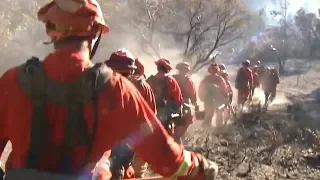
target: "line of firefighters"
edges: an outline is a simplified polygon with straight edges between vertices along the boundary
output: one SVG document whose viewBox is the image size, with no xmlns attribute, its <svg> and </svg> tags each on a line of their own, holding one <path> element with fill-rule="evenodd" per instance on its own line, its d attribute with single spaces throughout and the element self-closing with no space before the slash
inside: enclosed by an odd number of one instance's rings
<svg viewBox="0 0 320 180">
<path fill-rule="evenodd" d="M 194 112 L 200 112 L 195 85 L 189 77 L 190 65 L 186 63 L 177 63 L 178 74 L 172 76 L 168 75 L 173 68 L 168 59 L 162 58 L 156 61 L 157 73 L 146 79 L 142 61 L 123 48 L 113 53 L 108 60 L 101 64 L 93 65 L 91 61 L 99 43 L 101 35 L 109 31 L 109 27 L 105 24 L 100 7 L 95 0 L 78 1 L 66 0 L 54 0 L 39 10 L 38 15 L 39 20 L 45 23 L 47 33 L 55 47 L 55 52 L 50 54 L 41 62 L 34 58 L 22 65 L 8 70 L 0 79 L 0 154 L 8 141 L 11 141 L 13 150 L 6 163 L 6 179 L 21 177 L 26 179 L 24 169 L 68 175 L 86 176 L 90 179 L 116 179 L 143 178 L 149 163 L 154 171 L 166 177 L 182 179 L 215 179 L 218 173 L 218 165 L 197 153 L 184 150 L 180 140 L 193 122 Z M 233 93 L 225 65 L 213 63 L 208 68 L 208 75 L 204 77 L 199 86 L 198 97 L 204 104 L 204 126 L 211 125 L 212 117 L 217 113 L 217 127 L 225 123 L 221 112 L 225 112 L 230 118 Z M 238 72 L 235 85 L 238 90 L 238 104 L 243 105 L 247 100 L 251 100 L 255 89 L 261 82 L 267 98 L 274 99 L 279 78 L 275 69 L 265 68 L 258 63 L 251 71 L 249 61 L 244 61 Z"/>
<path fill-rule="evenodd" d="M 174 137 L 177 142 L 181 144 L 181 138 L 193 122 L 194 116 L 193 110 L 199 113 L 199 107 L 197 97 L 197 92 L 193 81 L 188 76 L 190 69 L 190 65 L 185 62 L 175 65 L 179 73 L 172 76 L 168 75 L 172 69 L 170 59 L 162 58 L 155 62 L 158 72 L 146 79 L 144 73 L 144 66 L 138 58 L 134 59 L 130 52 L 123 49 L 114 53 L 106 63 L 110 67 L 115 71 L 120 73 L 136 85 L 140 92 L 166 128 L 170 135 Z M 211 127 L 212 119 L 215 113 L 217 113 L 216 126 L 220 126 L 227 123 L 232 115 L 232 109 L 231 105 L 233 97 L 233 90 L 226 71 L 226 65 L 213 63 L 208 68 L 208 74 L 201 82 L 198 90 L 200 99 L 204 104 L 204 118 L 203 127 Z M 242 62 L 242 66 L 238 71 L 235 83 L 238 90 L 238 104 L 243 106 L 246 101 L 251 101 L 255 89 L 259 87 L 261 82 L 265 95 L 266 100 L 265 103 L 273 101 L 276 95 L 276 88 L 279 81 L 279 77 L 275 68 L 261 66 L 259 61 L 251 70 L 249 60 Z M 108 159 L 117 158 L 118 165 L 112 167 L 113 175 L 114 179 L 128 179 L 136 177 L 143 177 L 148 165 L 138 158 L 133 159 L 134 155 L 127 146 L 123 145 L 112 150 L 111 155 L 107 154 L 104 158 Z M 170 123 L 172 113 L 180 114 L 178 119 Z M 123 57 L 118 57 L 120 53 Z"/>
</svg>

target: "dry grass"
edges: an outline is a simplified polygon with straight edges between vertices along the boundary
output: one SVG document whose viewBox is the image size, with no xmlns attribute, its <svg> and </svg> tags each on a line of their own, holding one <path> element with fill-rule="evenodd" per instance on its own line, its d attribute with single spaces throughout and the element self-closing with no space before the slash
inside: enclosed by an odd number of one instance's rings
<svg viewBox="0 0 320 180">
<path fill-rule="evenodd" d="M 280 179 L 319 179 L 320 175 L 320 136 L 319 131 L 309 129 L 306 124 L 299 123 L 300 119 L 289 119 L 290 115 L 287 112 L 279 110 L 271 110 L 268 112 L 256 112 L 243 114 L 234 124 L 221 128 L 213 133 L 209 134 L 203 134 L 197 139 L 192 140 L 192 149 L 197 150 L 218 163 L 220 167 L 219 179 L 230 180 L 242 178 L 258 180 L 265 179 L 275 180 Z"/>
</svg>

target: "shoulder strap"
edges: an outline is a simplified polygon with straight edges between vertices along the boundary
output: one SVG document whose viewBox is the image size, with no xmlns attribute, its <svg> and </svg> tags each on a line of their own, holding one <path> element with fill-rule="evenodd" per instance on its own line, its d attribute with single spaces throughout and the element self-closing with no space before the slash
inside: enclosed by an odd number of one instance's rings
<svg viewBox="0 0 320 180">
<path fill-rule="evenodd" d="M 58 104 L 65 107 L 69 105 L 72 101 L 72 103 L 78 102 L 77 103 L 86 101 L 91 100 L 92 92 L 97 88 L 99 89 L 109 80 L 110 76 L 111 70 L 101 63 L 89 68 L 84 71 L 80 77 L 75 81 L 71 83 L 65 83 L 55 82 L 49 79 L 45 73 L 43 69 L 42 64 L 37 57 L 33 57 L 24 64 L 20 66 L 18 76 L 21 87 L 24 93 L 31 99 L 39 98 L 43 98 L 50 103 Z"/>
<path fill-rule="evenodd" d="M 37 57 L 32 57 L 31 59 L 27 60 L 27 62 L 18 68 L 18 79 L 20 83 L 21 88 L 25 95 L 32 101 L 33 108 L 30 137 L 30 142 L 28 162 L 28 167 L 33 168 L 37 167 L 38 158 L 40 155 L 42 143 L 44 142 L 45 138 L 47 123 L 45 120 L 45 111 L 44 107 L 46 102 L 46 96 L 45 92 L 46 82 L 46 78 L 47 77 L 43 76 L 42 64 Z"/>
<path fill-rule="evenodd" d="M 160 80 L 156 79 L 154 75 L 151 75 L 147 80 L 147 82 L 151 87 L 154 93 L 157 105 L 157 108 L 161 107 L 165 105 L 165 100 L 167 99 L 168 93 L 168 84 L 169 76 L 167 76 Z"/>
<path fill-rule="evenodd" d="M 169 76 L 165 76 L 164 79 L 157 80 L 154 75 L 151 75 L 147 80 L 147 82 L 151 87 L 156 94 L 155 94 L 156 96 L 160 95 L 156 93 L 159 93 L 160 92 L 157 92 L 157 88 L 155 88 L 160 86 L 162 87 L 160 96 L 163 97 L 167 97 L 168 92 L 167 88 L 168 90 L 168 84 Z"/>
<path fill-rule="evenodd" d="M 142 88 L 142 83 L 143 79 L 131 79 L 131 81 L 139 91 L 141 94 Z"/>
<path fill-rule="evenodd" d="M 88 140 L 87 148 L 88 148 L 84 157 L 80 165 L 79 169 L 84 167 L 87 162 L 88 164 L 88 160 L 91 153 L 94 141 L 96 134 L 98 123 L 98 94 L 105 86 L 110 80 L 110 79 L 112 75 L 112 70 L 109 68 L 103 63 L 97 63 L 91 68 L 89 68 L 84 72 L 82 77 L 80 78 L 83 86 L 82 92 L 88 92 L 90 94 L 87 94 L 90 98 L 92 104 L 93 110 L 94 119 L 93 120 L 93 128 L 89 137 L 89 142 Z M 92 90 L 86 91 L 85 91 L 86 87 L 86 86 Z"/>
<path fill-rule="evenodd" d="M 239 71 L 239 75 L 238 73 L 237 79 L 238 83 L 243 83 L 247 80 L 247 76 L 244 68 L 240 68 Z"/>
<path fill-rule="evenodd" d="M 33 105 L 32 124 L 30 138 L 30 145 L 28 165 L 29 168 L 37 168 L 38 158 L 41 154 L 41 150 L 45 139 L 47 124 L 44 106 L 48 103 L 58 104 L 59 105 L 66 108 L 68 112 L 68 116 L 65 128 L 64 138 L 62 147 L 63 151 L 63 159 L 71 157 L 72 142 L 77 140 L 88 145 L 87 155 L 84 158 L 84 163 L 86 163 L 88 157 L 91 152 L 92 145 L 95 135 L 98 117 L 97 108 L 97 93 L 109 80 L 112 71 L 103 64 L 101 63 L 89 68 L 84 72 L 82 74 L 78 80 L 69 84 L 55 82 L 49 79 L 43 70 L 43 66 L 39 59 L 35 57 L 33 57 L 24 64 L 19 67 L 18 76 L 21 88 L 27 97 L 32 101 Z M 94 114 L 94 122 L 92 134 L 89 134 L 86 123 L 83 116 L 83 104 L 88 101 L 91 101 L 93 106 Z M 68 163 L 65 171 L 71 171 L 71 165 Z"/>
</svg>

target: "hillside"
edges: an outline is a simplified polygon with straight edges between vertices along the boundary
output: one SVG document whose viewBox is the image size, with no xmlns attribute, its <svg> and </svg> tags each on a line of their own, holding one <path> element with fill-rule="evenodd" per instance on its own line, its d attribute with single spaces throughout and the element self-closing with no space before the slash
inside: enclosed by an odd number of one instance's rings
<svg viewBox="0 0 320 180">
<path fill-rule="evenodd" d="M 293 75 L 281 77 L 281 82 L 278 88 L 278 95 L 267 111 L 255 111 L 243 114 L 234 123 L 218 129 L 213 128 L 204 132 L 200 127 L 201 122 L 195 122 L 190 128 L 186 139 L 188 148 L 204 153 L 205 155 L 219 164 L 220 169 L 219 179 L 230 180 L 241 179 L 249 179 L 256 180 L 267 179 L 271 180 L 288 179 L 319 179 L 320 175 L 320 135 L 319 131 L 320 125 L 320 95 L 320 81 L 319 64 L 314 64 L 309 70 L 302 74 Z M 262 99 L 262 91 L 255 98 L 256 102 Z M 232 72 L 237 68 L 231 66 Z"/>
</svg>

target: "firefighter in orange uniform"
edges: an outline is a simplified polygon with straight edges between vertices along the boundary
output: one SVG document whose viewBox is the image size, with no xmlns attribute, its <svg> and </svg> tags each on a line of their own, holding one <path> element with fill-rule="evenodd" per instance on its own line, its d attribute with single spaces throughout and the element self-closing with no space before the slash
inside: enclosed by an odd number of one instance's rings
<svg viewBox="0 0 320 180">
<path fill-rule="evenodd" d="M 220 74 L 224 79 L 227 85 L 228 91 L 228 100 L 226 109 L 227 117 L 223 119 L 226 121 L 231 118 L 232 110 L 232 106 L 231 108 L 233 97 L 233 92 L 231 84 L 228 78 L 229 75 L 228 74 L 225 70 L 221 70 L 223 71 L 220 71 Z M 228 123 L 226 122 L 222 123 L 224 124 Z"/>
<path fill-rule="evenodd" d="M 222 109 L 218 109 L 227 103 L 229 94 L 228 91 L 227 85 L 225 81 L 219 74 L 219 69 L 218 64 L 214 63 L 210 65 L 208 69 L 209 75 L 205 76 L 201 83 L 200 82 L 198 93 L 199 91 L 199 96 L 200 100 L 204 102 L 205 113 L 205 117 L 204 121 L 203 126 L 211 126 L 213 116 L 216 112 L 216 126 L 218 127 L 222 125 L 223 123 L 223 113 Z"/>
<path fill-rule="evenodd" d="M 267 105 L 268 101 L 272 102 L 275 98 L 276 96 L 276 92 L 277 86 L 280 82 L 280 79 L 276 68 L 273 68 L 267 67 L 263 84 L 263 88 L 265 95 L 265 106 Z"/>
<path fill-rule="evenodd" d="M 182 108 L 183 100 L 181 92 L 179 85 L 176 80 L 171 76 L 167 74 L 172 70 L 171 64 L 169 60 L 165 58 L 162 58 L 155 62 L 157 69 L 157 74 L 150 76 L 147 80 L 148 84 L 151 86 L 155 96 L 156 102 L 157 111 L 157 115 L 159 118 L 165 125 L 168 121 L 167 115 L 171 113 L 180 113 Z M 169 133 L 173 136 L 175 136 L 175 128 L 170 126 L 168 129 Z"/>
<path fill-rule="evenodd" d="M 259 69 L 261 65 L 261 62 L 259 60 L 257 61 L 255 67 L 256 65 Z"/>
<path fill-rule="evenodd" d="M 89 176 L 92 169 L 103 153 L 120 142 L 126 144 L 144 160 L 150 164 L 154 171 L 164 176 L 181 179 L 185 176 L 194 179 L 215 179 L 218 168 L 216 164 L 206 159 L 202 155 L 185 150 L 170 137 L 141 95 L 132 83 L 118 74 L 113 72 L 102 64 L 98 64 L 91 68 L 92 63 L 90 60 L 94 54 L 101 34 L 107 33 L 109 29 L 103 19 L 101 10 L 97 2 L 93 0 L 80 0 L 76 1 L 66 0 L 55 0 L 41 8 L 38 14 L 39 19 L 46 24 L 46 31 L 54 44 L 55 51 L 49 55 L 41 62 L 34 58 L 21 66 L 12 68 L 5 72 L 0 79 L 0 136 L 1 154 L 7 142 L 11 141 L 13 149 L 7 162 L 5 179 L 11 179 L 17 177 L 25 177 L 25 168 L 39 171 L 30 171 L 33 176 L 41 172 L 50 172 L 52 176 L 59 174 L 78 176 Z M 76 96 L 87 92 L 89 99 L 82 98 L 81 102 L 75 101 Z M 23 86 L 30 81 L 36 85 L 35 89 Z M 63 99 L 65 95 L 61 89 L 66 90 L 67 94 L 72 99 Z M 100 166 L 98 162 L 96 168 L 109 169 L 106 165 Z M 91 87 L 91 91 L 79 91 L 84 87 Z M 33 79 L 38 77 L 42 80 L 40 85 Z M 94 178 L 101 176 L 102 174 L 94 173 Z M 40 88 L 47 91 L 36 91 Z M 53 103 L 61 100 L 61 104 Z M 41 113 L 33 114 L 34 110 Z M 51 97 L 60 97 L 57 100 Z M 80 104 L 69 104 L 69 100 L 73 103 Z M 81 87 L 79 89 L 70 87 Z M 83 76 L 89 79 L 82 79 Z M 66 86 L 70 84 L 75 86 Z M 24 75 L 28 75 L 27 79 Z"/>
<path fill-rule="evenodd" d="M 243 106 L 244 104 L 247 100 L 251 100 L 252 96 L 251 91 L 252 93 L 253 83 L 253 79 L 252 72 L 250 69 L 250 62 L 251 61 L 247 60 L 243 62 L 242 63 L 242 67 L 238 70 L 236 78 L 235 86 L 238 91 L 238 104 Z"/>
<path fill-rule="evenodd" d="M 151 109 L 155 112 L 155 114 L 157 113 L 156 106 L 156 102 L 154 94 L 152 89 L 150 85 L 146 82 L 146 78 L 144 72 L 144 66 L 142 61 L 138 58 L 135 59 L 135 64 L 137 68 L 135 70 L 131 80 L 136 86 L 142 95 L 149 105 Z"/>
<path fill-rule="evenodd" d="M 219 68 L 221 72 L 224 71 L 226 71 L 226 67 L 225 64 L 219 64 Z"/>
<path fill-rule="evenodd" d="M 157 71 L 158 71 L 156 75 L 153 75 L 148 78 L 147 81 L 151 86 L 154 91 L 156 98 L 156 102 L 161 104 L 161 100 L 158 101 L 158 96 L 160 100 L 161 99 L 164 98 L 169 101 L 173 101 L 176 105 L 177 107 L 181 107 L 182 103 L 183 103 L 183 99 L 179 85 L 176 80 L 172 77 L 167 74 L 172 70 L 171 64 L 169 60 L 165 58 L 162 58 L 155 62 L 155 63 L 157 67 Z M 157 82 L 158 83 L 162 81 L 160 80 L 164 81 L 164 83 L 159 85 L 167 85 L 165 88 L 166 91 L 164 92 L 166 96 L 165 97 L 161 97 L 161 93 L 162 92 L 158 93 L 158 88 L 155 87 Z"/>
<path fill-rule="evenodd" d="M 106 65 L 115 71 L 121 74 L 128 79 L 134 84 L 148 104 L 149 104 L 150 108 L 156 113 L 156 106 L 155 97 L 151 87 L 145 80 L 143 76 L 144 72 L 144 68 L 141 62 L 138 58 L 134 58 L 133 56 L 128 50 L 124 49 L 121 49 L 116 52 L 112 54 L 109 60 L 105 61 Z M 143 74 L 138 74 L 139 71 L 139 73 L 143 72 Z"/>
<path fill-rule="evenodd" d="M 145 68 L 143 62 L 138 58 L 136 58 L 135 61 L 136 68 L 133 75 L 133 80 L 138 88 L 138 90 L 140 86 L 140 91 L 140 92 L 148 103 L 150 107 L 155 113 L 156 115 L 156 103 L 155 99 L 154 94 L 151 87 L 147 82 L 146 84 Z M 136 156 L 135 156 L 133 161 L 132 166 L 134 169 L 136 178 L 144 178 L 146 172 L 148 167 L 148 164 L 140 158 L 139 158 Z M 144 91 L 141 90 L 142 89 L 144 89 Z"/>
<path fill-rule="evenodd" d="M 257 87 L 258 89 L 260 85 L 258 71 L 259 71 L 259 67 L 258 66 L 254 66 L 252 69 L 253 82 L 253 86 L 251 91 L 252 95 L 253 96 L 254 96 L 254 92 Z"/>
<path fill-rule="evenodd" d="M 141 72 L 141 63 L 136 61 L 136 60 L 133 56 L 128 50 L 124 49 L 120 49 L 112 54 L 109 59 L 104 63 L 113 70 L 119 73 L 134 83 L 141 94 L 146 101 L 155 113 L 156 112 L 155 105 L 155 100 L 153 92 L 150 86 L 144 80 L 139 77 L 134 78 L 133 74 L 138 68 L 137 64 L 138 64 Z M 104 160 L 109 158 L 113 159 L 115 165 L 111 168 L 113 174 L 112 178 L 122 179 L 128 179 L 137 177 L 138 178 L 142 177 L 146 170 L 147 166 L 144 162 L 139 159 L 135 158 L 135 162 L 133 165 L 132 162 L 134 157 L 134 153 L 125 144 L 121 144 L 112 150 L 111 157 L 103 156 Z M 123 173 L 120 172 L 123 168 Z"/>
<path fill-rule="evenodd" d="M 136 58 L 135 60 L 135 64 L 137 67 L 137 68 L 134 73 L 134 78 L 137 79 L 146 79 L 145 70 L 144 64 L 141 60 L 140 58 Z"/>
<path fill-rule="evenodd" d="M 199 107 L 197 103 L 197 95 L 194 83 L 193 82 L 188 76 L 188 74 L 190 71 L 190 66 L 188 63 L 184 62 L 183 63 L 179 63 L 176 65 L 176 69 L 180 72 L 179 73 L 173 76 L 175 78 L 179 85 L 183 98 L 184 103 L 189 104 L 187 105 L 192 104 L 195 108 L 196 111 L 199 111 Z M 185 133 L 190 125 L 192 124 L 194 116 L 192 113 L 190 108 L 184 105 L 183 108 L 183 121 L 181 125 L 176 127 L 176 133 L 177 139 L 180 139 Z"/>
<path fill-rule="evenodd" d="M 280 82 L 279 74 L 276 68 L 274 66 L 271 70 L 271 75 L 270 73 L 272 82 L 271 85 L 271 101 L 274 101 L 275 97 L 276 99 L 276 94 L 277 86 Z"/>
</svg>

